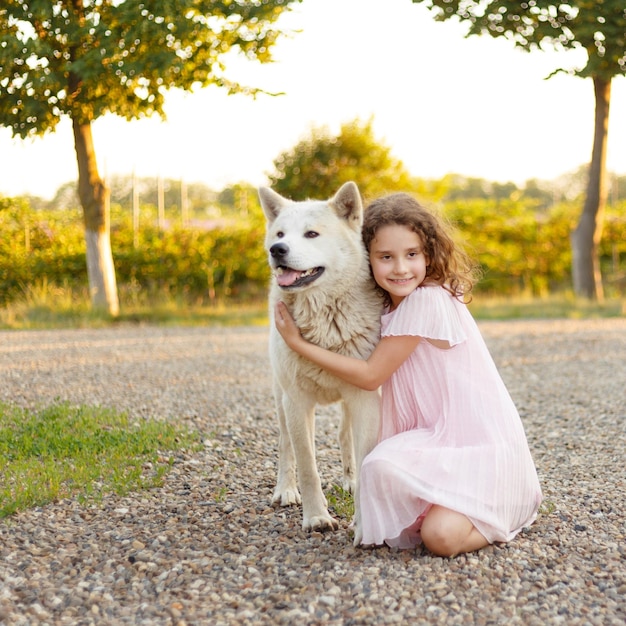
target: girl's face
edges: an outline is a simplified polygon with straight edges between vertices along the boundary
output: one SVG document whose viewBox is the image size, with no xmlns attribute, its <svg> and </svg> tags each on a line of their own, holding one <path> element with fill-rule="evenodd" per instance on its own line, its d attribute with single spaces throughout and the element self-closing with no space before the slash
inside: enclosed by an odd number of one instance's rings
<svg viewBox="0 0 626 626">
<path fill-rule="evenodd" d="M 382 226 L 377 232 L 370 245 L 369 256 L 374 278 L 377 284 L 389 294 L 392 304 L 392 310 L 396 308 L 404 298 L 415 290 L 424 280 L 429 262 L 423 251 L 423 244 L 420 236 L 406 226 L 398 224 Z"/>
</svg>

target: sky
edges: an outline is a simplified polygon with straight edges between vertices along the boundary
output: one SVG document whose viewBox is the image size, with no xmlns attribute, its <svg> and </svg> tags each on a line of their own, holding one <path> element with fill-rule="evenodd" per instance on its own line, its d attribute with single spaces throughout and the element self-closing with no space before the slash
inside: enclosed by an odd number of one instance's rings
<svg viewBox="0 0 626 626">
<path fill-rule="evenodd" d="M 401 160 L 412 175 L 422 178 L 440 178 L 450 173 L 520 184 L 531 178 L 550 180 L 590 162 L 593 134 L 594 102 L 592 81 L 563 74 L 544 80 L 555 68 L 575 68 L 584 64 L 584 55 L 574 52 L 523 52 L 505 40 L 485 36 L 465 38 L 466 26 L 458 22 L 438 23 L 423 5 L 399 0 L 305 0 L 279 22 L 283 29 L 299 31 L 279 42 L 274 50 L 275 63 L 264 65 L 233 59 L 228 77 L 273 92 L 286 92 L 281 96 L 230 96 L 215 86 L 193 92 L 170 91 L 166 98 L 166 122 L 157 117 L 130 122 L 108 114 L 92 124 L 100 175 L 159 176 L 203 183 L 216 190 L 237 182 L 265 185 L 278 155 L 309 135 L 312 127 L 326 127 L 335 134 L 344 122 L 372 120 L 375 138 L 389 147 L 393 156 Z M 0 195 L 30 194 L 51 199 L 59 186 L 78 179 L 71 123 L 65 118 L 53 133 L 32 139 L 12 138 L 9 129 L 0 129 Z M 608 153 L 608 170 L 626 175 L 626 77 L 613 80 Z"/>
</svg>

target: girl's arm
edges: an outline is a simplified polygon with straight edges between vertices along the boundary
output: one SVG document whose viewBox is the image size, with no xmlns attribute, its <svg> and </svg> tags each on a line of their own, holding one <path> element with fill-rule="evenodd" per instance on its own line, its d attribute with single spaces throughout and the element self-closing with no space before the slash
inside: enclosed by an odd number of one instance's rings
<svg viewBox="0 0 626 626">
<path fill-rule="evenodd" d="M 383 337 L 367 360 L 341 355 L 309 342 L 302 337 L 299 330 L 283 302 L 278 302 L 275 308 L 275 326 L 289 347 L 301 356 L 341 379 L 360 388 L 368 390 L 375 390 L 397 370 L 413 351 L 421 338 L 412 336 L 395 336 Z"/>
</svg>

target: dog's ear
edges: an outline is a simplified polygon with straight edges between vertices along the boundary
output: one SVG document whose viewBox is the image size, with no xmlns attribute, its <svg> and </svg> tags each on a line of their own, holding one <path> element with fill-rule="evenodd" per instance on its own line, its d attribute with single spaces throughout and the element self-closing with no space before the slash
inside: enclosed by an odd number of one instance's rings
<svg viewBox="0 0 626 626">
<path fill-rule="evenodd" d="M 274 221 L 282 209 L 288 202 L 287 200 L 271 189 L 267 187 L 259 187 L 258 192 L 261 206 L 267 219 L 270 223 Z"/>
<path fill-rule="evenodd" d="M 329 202 L 339 216 L 347 221 L 354 230 L 360 231 L 363 219 L 363 208 L 361 196 L 357 186 L 354 182 L 350 181 L 343 185 Z"/>
</svg>

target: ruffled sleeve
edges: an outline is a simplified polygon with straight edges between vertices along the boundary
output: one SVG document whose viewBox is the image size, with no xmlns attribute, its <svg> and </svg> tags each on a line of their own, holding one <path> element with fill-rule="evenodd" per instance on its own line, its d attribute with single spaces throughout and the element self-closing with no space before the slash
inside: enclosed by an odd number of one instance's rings
<svg viewBox="0 0 626 626">
<path fill-rule="evenodd" d="M 406 335 L 423 337 L 428 339 L 448 341 L 451 347 L 463 342 L 467 339 L 460 317 L 458 307 L 463 305 L 441 286 L 429 286 L 418 288 L 403 300 L 395 311 L 382 316 L 382 336 L 401 336 Z"/>
</svg>

